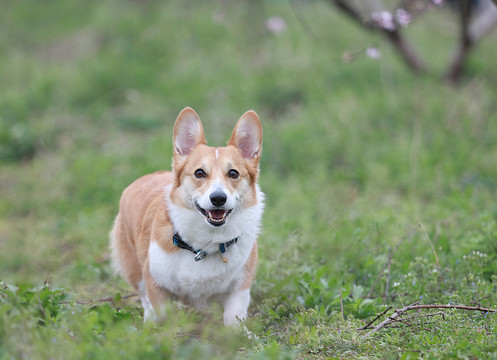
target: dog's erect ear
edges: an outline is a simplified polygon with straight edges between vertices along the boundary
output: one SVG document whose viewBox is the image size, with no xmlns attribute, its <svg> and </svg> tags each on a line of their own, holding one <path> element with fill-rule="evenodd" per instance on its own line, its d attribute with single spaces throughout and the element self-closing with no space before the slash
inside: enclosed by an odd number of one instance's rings
<svg viewBox="0 0 497 360">
<path fill-rule="evenodd" d="M 206 144 L 205 136 L 201 122 L 195 111 L 189 107 L 185 107 L 179 114 L 175 122 L 173 140 L 174 152 L 182 156 L 186 156 L 189 155 L 194 147 L 200 144 Z"/>
<path fill-rule="evenodd" d="M 262 129 L 260 121 L 256 113 L 250 110 L 245 113 L 238 121 L 234 129 L 228 144 L 236 146 L 241 152 L 244 158 L 249 159 L 257 159 L 261 156 L 262 148 Z"/>
</svg>

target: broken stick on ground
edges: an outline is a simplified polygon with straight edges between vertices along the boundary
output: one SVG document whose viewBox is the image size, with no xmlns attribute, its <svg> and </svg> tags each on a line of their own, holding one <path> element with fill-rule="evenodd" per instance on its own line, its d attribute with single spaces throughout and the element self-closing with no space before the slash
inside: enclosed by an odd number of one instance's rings
<svg viewBox="0 0 497 360">
<path fill-rule="evenodd" d="M 384 311 L 372 321 L 362 328 L 357 330 L 372 330 L 362 336 L 366 338 L 370 336 L 374 333 L 384 328 L 393 323 L 403 322 L 404 324 L 407 320 L 424 317 L 440 315 L 445 318 L 444 313 L 440 312 L 435 314 L 431 314 L 433 313 L 418 316 L 414 316 L 406 318 L 402 318 L 403 314 L 409 311 L 428 309 L 454 309 L 472 311 L 478 311 L 484 313 L 497 313 L 497 309 L 459 305 L 440 305 L 436 304 L 424 305 L 420 305 L 418 301 L 401 309 L 396 309 L 392 315 L 388 316 L 388 318 L 373 328 L 370 327 L 373 323 L 384 315 L 391 307 Z"/>
</svg>

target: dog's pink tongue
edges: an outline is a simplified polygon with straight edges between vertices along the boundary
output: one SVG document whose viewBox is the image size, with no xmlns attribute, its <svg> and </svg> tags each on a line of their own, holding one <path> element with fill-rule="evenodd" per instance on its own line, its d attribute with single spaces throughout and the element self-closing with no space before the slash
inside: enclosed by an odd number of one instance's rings
<svg viewBox="0 0 497 360">
<path fill-rule="evenodd" d="M 211 218 L 212 218 L 216 220 L 222 220 L 224 217 L 225 211 L 223 210 L 211 210 L 209 211 Z"/>
</svg>

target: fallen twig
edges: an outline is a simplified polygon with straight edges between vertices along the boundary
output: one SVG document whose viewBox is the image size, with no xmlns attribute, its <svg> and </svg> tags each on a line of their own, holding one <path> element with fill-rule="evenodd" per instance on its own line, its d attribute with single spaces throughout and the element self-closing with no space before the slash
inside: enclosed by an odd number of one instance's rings
<svg viewBox="0 0 497 360">
<path fill-rule="evenodd" d="M 393 308 L 390 306 L 381 313 L 378 315 L 371 321 L 366 325 L 361 328 L 357 329 L 358 330 L 365 330 L 370 329 L 372 328 L 368 327 L 381 317 L 388 311 Z"/>
<path fill-rule="evenodd" d="M 76 300 L 77 303 L 82 305 L 96 303 L 109 302 L 113 303 L 115 301 L 115 297 L 106 297 L 94 301 Z M 132 293 L 134 294 L 131 294 L 124 296 L 121 297 L 120 300 L 123 300 L 137 296 L 139 295 L 136 293 Z"/>
<path fill-rule="evenodd" d="M 485 299 L 489 298 L 493 295 L 490 294 L 485 296 L 484 296 L 478 299 L 470 301 L 471 303 L 476 304 L 481 304 L 481 301 Z"/>
<path fill-rule="evenodd" d="M 443 319 L 445 319 L 445 314 L 442 312 L 438 312 L 440 313 L 434 313 L 419 315 L 402 318 L 404 321 L 409 320 L 421 318 L 435 316 L 442 316 Z"/>
<path fill-rule="evenodd" d="M 419 304 L 419 301 L 407 306 L 400 310 L 395 310 L 393 315 L 388 317 L 388 319 L 387 319 L 374 328 L 368 333 L 362 336 L 366 337 L 370 337 L 369 336 L 373 331 L 377 331 L 389 324 L 391 323 L 404 312 L 406 311 L 405 309 L 409 307 L 414 305 Z M 377 319 L 379 318 L 378 316 Z"/>
<path fill-rule="evenodd" d="M 430 309 L 454 309 L 472 311 L 479 311 L 483 313 L 497 313 L 496 309 L 487 308 L 461 305 L 440 305 L 436 304 L 426 305 L 420 305 L 419 302 L 406 306 L 401 309 L 396 309 L 392 315 L 391 315 L 385 320 L 373 328 L 368 327 L 387 312 L 385 311 L 377 317 L 365 327 L 358 330 L 370 329 L 372 330 L 362 336 L 366 338 L 372 335 L 371 334 L 378 331 L 391 324 L 396 322 L 400 322 L 413 326 L 405 320 L 423 317 L 441 315 L 445 318 L 445 315 L 442 313 L 421 315 L 404 318 L 400 318 L 403 314 L 409 311 L 415 310 Z"/>
<path fill-rule="evenodd" d="M 421 305 L 407 306 L 410 308 L 406 310 L 427 309 L 431 309 L 435 308 L 439 309 L 444 308 L 452 309 L 456 309 L 472 311 L 479 311 L 484 312 L 497 313 L 497 309 L 486 308 L 480 307 L 476 307 L 460 305 L 438 305 L 434 304 L 436 305 Z"/>
<path fill-rule="evenodd" d="M 412 324 L 407 322 L 409 321 L 408 320 L 418 319 L 427 317 L 440 316 L 445 320 L 445 314 L 444 312 L 441 312 L 437 313 L 433 313 L 418 315 L 408 317 L 404 317 L 400 319 L 394 318 L 393 320 L 390 316 L 389 319 L 392 320 L 391 323 L 395 323 L 398 322 L 403 323 L 407 325 L 412 326 Z M 357 329 L 358 330 L 371 330 L 374 328 L 369 326 L 375 322 L 378 318 L 384 315 L 387 310 L 391 309 L 391 307 L 385 311 L 381 314 L 376 317 L 375 319 L 365 326 L 361 328 Z M 389 324 L 384 327 L 393 328 L 397 326 L 389 326 Z M 431 323 L 430 321 L 428 324 Z"/>
<path fill-rule="evenodd" d="M 404 324 L 410 327 L 412 326 L 412 324 L 408 322 L 403 320 L 404 319 L 390 319 L 394 321 L 392 322 L 399 322 Z"/>
</svg>

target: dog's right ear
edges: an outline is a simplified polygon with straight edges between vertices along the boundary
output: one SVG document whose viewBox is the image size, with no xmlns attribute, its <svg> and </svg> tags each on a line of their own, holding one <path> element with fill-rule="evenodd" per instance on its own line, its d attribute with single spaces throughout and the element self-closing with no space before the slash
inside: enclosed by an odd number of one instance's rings
<svg viewBox="0 0 497 360">
<path fill-rule="evenodd" d="M 185 107 L 179 114 L 175 122 L 173 140 L 174 152 L 181 156 L 188 156 L 194 147 L 200 144 L 206 144 L 205 136 L 201 122 L 195 111 L 189 107 Z"/>
</svg>

